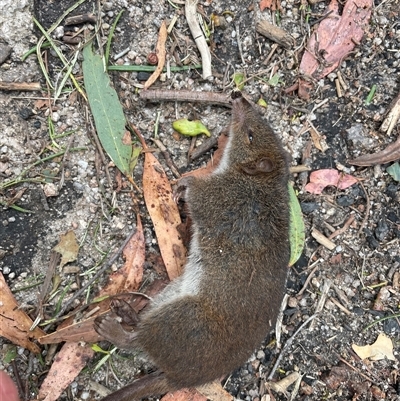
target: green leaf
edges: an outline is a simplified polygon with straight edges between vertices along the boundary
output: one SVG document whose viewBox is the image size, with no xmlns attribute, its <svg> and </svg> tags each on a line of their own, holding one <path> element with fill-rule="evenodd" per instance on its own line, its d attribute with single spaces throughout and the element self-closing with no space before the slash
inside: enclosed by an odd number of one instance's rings
<svg viewBox="0 0 400 401">
<path fill-rule="evenodd" d="M 6 353 L 3 358 L 3 363 L 7 365 L 11 363 L 18 355 L 17 351 L 16 346 L 11 345 L 8 349 Z"/>
<path fill-rule="evenodd" d="M 172 125 L 173 129 L 179 133 L 186 136 L 195 136 L 199 135 L 203 133 L 207 136 L 210 137 L 211 135 L 207 128 L 203 125 L 201 121 L 197 120 L 191 121 L 187 119 L 181 119 L 173 122 Z"/>
<path fill-rule="evenodd" d="M 391 165 L 392 166 L 387 167 L 386 171 L 390 174 L 395 181 L 399 182 L 400 180 L 400 167 L 399 162 L 397 162 Z"/>
<path fill-rule="evenodd" d="M 266 101 L 262 98 L 260 98 L 257 102 L 258 105 L 262 107 L 267 108 L 267 106 L 268 106 Z"/>
<path fill-rule="evenodd" d="M 111 85 L 108 74 L 104 72 L 104 66 L 102 58 L 94 54 L 90 45 L 84 48 L 83 52 L 84 60 L 82 64 L 83 68 L 84 82 L 99 139 L 104 149 L 117 167 L 124 175 L 130 175 L 130 160 L 132 153 L 132 147 L 130 143 L 127 143 L 125 135 L 125 126 L 126 120 L 116 92 Z"/>
<path fill-rule="evenodd" d="M 268 82 L 269 84 L 270 85 L 274 87 L 278 85 L 279 83 L 283 83 L 282 82 L 280 79 L 280 75 L 277 73 L 275 74 L 270 78 Z"/>
<path fill-rule="evenodd" d="M 288 186 L 289 192 L 290 220 L 290 226 L 289 233 L 291 253 L 290 257 L 289 266 L 292 266 L 298 260 L 302 253 L 304 247 L 305 239 L 305 228 L 302 215 L 301 208 L 296 195 L 293 188 L 289 182 Z"/>
<path fill-rule="evenodd" d="M 233 80 L 238 90 L 243 90 L 244 86 L 245 76 L 243 73 L 235 73 L 233 76 Z"/>
</svg>

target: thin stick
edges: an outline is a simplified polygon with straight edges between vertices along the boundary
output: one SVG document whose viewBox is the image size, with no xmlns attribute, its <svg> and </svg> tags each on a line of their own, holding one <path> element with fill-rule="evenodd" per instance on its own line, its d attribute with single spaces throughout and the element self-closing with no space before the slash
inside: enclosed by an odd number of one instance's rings
<svg viewBox="0 0 400 401">
<path fill-rule="evenodd" d="M 361 186 L 365 194 L 367 205 L 366 204 L 366 209 L 364 217 L 359 229 L 358 234 L 359 235 L 366 224 L 368 220 L 370 209 L 371 208 L 370 201 L 368 194 L 366 190 L 361 181 L 359 181 L 359 183 Z"/>
<path fill-rule="evenodd" d="M 185 14 L 188 25 L 197 47 L 200 53 L 202 60 L 202 75 L 203 79 L 208 79 L 206 78 L 212 77 L 211 66 L 211 54 L 205 38 L 199 24 L 196 16 L 197 14 L 197 6 L 198 0 L 185 0 Z"/>
<path fill-rule="evenodd" d="M 229 95 L 224 93 L 208 92 L 202 92 L 182 90 L 178 91 L 168 90 L 147 90 L 145 91 L 140 91 L 140 99 L 147 100 L 153 102 L 170 101 L 189 102 L 193 102 L 208 103 L 227 107 L 231 107 L 230 99 Z"/>
<path fill-rule="evenodd" d="M 317 317 L 317 314 L 314 314 L 307 319 L 289 339 L 285 344 L 271 371 L 267 379 L 268 381 L 272 379 L 278 367 L 286 349 L 288 349 L 294 340 L 295 338 L 306 325 L 310 322 Z"/>
<path fill-rule="evenodd" d="M 239 23 L 235 24 L 235 29 L 237 40 L 238 47 L 240 55 L 242 62 L 242 64 L 245 64 L 245 62 L 243 54 L 241 42 L 240 38 Z"/>
<path fill-rule="evenodd" d="M 26 83 L 22 82 L 23 83 L 15 82 L 0 82 L 0 90 L 13 91 L 38 91 L 42 90 L 41 86 L 39 82 Z"/>
<path fill-rule="evenodd" d="M 166 148 L 163 144 L 159 139 L 152 139 L 153 142 L 160 148 L 161 152 L 165 159 L 166 163 L 176 178 L 180 178 L 182 176 L 181 175 L 178 169 L 171 158 Z"/>
</svg>

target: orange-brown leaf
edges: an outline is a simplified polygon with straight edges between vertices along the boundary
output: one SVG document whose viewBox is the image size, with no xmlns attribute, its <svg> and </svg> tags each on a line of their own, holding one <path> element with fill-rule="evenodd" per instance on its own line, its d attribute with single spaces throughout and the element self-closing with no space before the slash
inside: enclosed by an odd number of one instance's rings
<svg viewBox="0 0 400 401">
<path fill-rule="evenodd" d="M 280 10 L 282 10 L 281 3 L 280 5 L 280 0 L 261 0 L 260 5 L 260 10 L 262 11 L 266 8 L 267 8 L 273 11 Z"/>
<path fill-rule="evenodd" d="M 166 54 L 165 45 L 168 33 L 165 21 L 163 21 L 160 28 L 159 35 L 156 47 L 156 52 L 158 60 L 158 63 L 156 68 L 152 75 L 147 80 L 144 85 L 144 89 L 148 89 L 157 79 L 161 73 L 165 63 Z"/>
<path fill-rule="evenodd" d="M 0 275 L 0 335 L 6 338 L 15 344 L 25 348 L 36 354 L 40 352 L 39 347 L 30 340 L 33 339 L 37 339 L 45 334 L 41 329 L 36 328 L 30 332 L 33 322 L 30 318 L 24 311 L 20 309 L 18 304 L 6 283 L 1 272 Z"/>
<path fill-rule="evenodd" d="M 181 221 L 178 209 L 176 204 L 172 198 L 172 189 L 167 177 L 161 165 L 152 153 L 148 152 L 145 155 L 143 179 L 143 192 L 146 205 L 152 220 L 161 254 L 170 280 L 172 280 L 181 274 L 186 258 L 185 253 L 185 249 L 177 228 Z"/>
<path fill-rule="evenodd" d="M 48 401 L 56 401 L 64 390 L 76 377 L 85 366 L 89 359 L 93 357 L 94 351 L 87 345 L 82 346 L 76 343 L 65 343 L 60 351 L 56 356 L 48 373 L 40 389 L 38 397 L 39 400 Z"/>
</svg>

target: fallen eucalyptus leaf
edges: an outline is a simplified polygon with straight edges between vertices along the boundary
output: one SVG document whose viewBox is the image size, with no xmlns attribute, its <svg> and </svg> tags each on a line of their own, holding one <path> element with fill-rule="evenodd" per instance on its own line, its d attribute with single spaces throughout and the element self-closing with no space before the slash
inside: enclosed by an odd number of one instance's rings
<svg viewBox="0 0 400 401">
<path fill-rule="evenodd" d="M 294 190 L 291 184 L 288 184 L 289 192 L 290 220 L 289 236 L 290 244 L 290 257 L 289 266 L 294 265 L 301 255 L 304 247 L 305 239 L 305 228 L 300 205 Z"/>
<path fill-rule="evenodd" d="M 130 176 L 130 163 L 132 152 L 132 147 L 126 135 L 125 125 L 126 123 L 125 117 L 115 89 L 112 86 L 108 74 L 104 72 L 104 67 L 102 58 L 98 55 L 94 54 L 90 45 L 84 48 L 83 53 L 84 59 L 82 64 L 85 87 L 96 127 L 100 142 L 107 153 L 119 170 L 126 176 Z"/>
</svg>

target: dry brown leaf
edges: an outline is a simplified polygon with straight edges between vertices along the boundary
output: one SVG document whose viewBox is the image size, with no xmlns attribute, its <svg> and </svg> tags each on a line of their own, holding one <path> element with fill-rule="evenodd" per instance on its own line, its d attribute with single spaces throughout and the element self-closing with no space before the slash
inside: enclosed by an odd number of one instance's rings
<svg viewBox="0 0 400 401">
<path fill-rule="evenodd" d="M 157 66 L 155 70 L 145 83 L 144 85 L 144 89 L 148 89 L 157 79 L 161 73 L 165 63 L 166 54 L 165 45 L 168 33 L 165 20 L 163 21 L 160 28 L 158 39 L 156 47 L 156 52 L 158 60 Z"/>
<path fill-rule="evenodd" d="M 219 381 L 213 381 L 213 382 L 205 384 L 206 385 L 199 386 L 195 389 L 208 399 L 212 401 L 232 401 L 234 397 L 230 394 L 224 389 Z"/>
<path fill-rule="evenodd" d="M 79 248 L 74 231 L 70 230 L 65 234 L 60 236 L 60 242 L 52 249 L 57 252 L 62 255 L 61 256 L 60 268 L 62 268 L 66 263 L 71 262 L 76 260 L 78 254 Z"/>
<path fill-rule="evenodd" d="M 42 401 L 56 401 L 68 385 L 72 382 L 93 356 L 94 352 L 89 345 L 80 346 L 78 343 L 65 343 L 56 357 L 55 357 L 51 367 L 39 391 L 38 399 Z"/>
<path fill-rule="evenodd" d="M 332 0 L 328 8 L 327 13 L 331 12 L 319 25 L 318 29 L 312 34 L 308 43 L 300 65 L 300 72 L 306 76 L 311 76 L 316 79 L 322 78 L 337 68 L 342 61 L 354 48 L 356 43 L 360 42 L 363 36 L 365 27 L 368 25 L 371 14 L 372 0 L 347 0 L 341 16 L 338 11 L 339 5 L 337 0 Z M 304 93 L 308 94 L 307 88 L 302 86 L 306 85 L 306 81 L 300 80 L 299 85 L 299 95 L 306 97 Z"/>
<path fill-rule="evenodd" d="M 123 254 L 125 258 L 125 265 L 110 276 L 108 284 L 100 291 L 98 298 L 106 296 L 110 296 L 138 290 L 142 281 L 143 275 L 143 268 L 145 260 L 145 243 L 142 224 L 139 214 L 137 216 L 137 230 L 123 250 Z M 92 342 L 96 342 L 102 339 L 95 331 L 93 327 L 93 322 L 95 318 L 101 314 L 109 312 L 109 297 L 100 302 L 92 304 L 86 312 L 91 312 L 95 307 L 97 310 L 95 314 L 91 314 L 91 317 L 78 323 L 74 323 L 73 318 L 68 319 L 60 325 L 56 332 L 50 334 L 42 337 L 39 340 L 41 344 L 45 344 L 58 343 L 63 341 L 72 342 L 81 341 Z"/>
<path fill-rule="evenodd" d="M 148 152 L 145 155 L 143 178 L 143 192 L 146 205 L 152 220 L 161 254 L 170 280 L 172 280 L 181 274 L 186 260 L 185 249 L 181 238 L 177 228 L 181 221 L 177 205 L 172 198 L 172 189 L 167 177 L 161 165 L 152 153 Z"/>
<path fill-rule="evenodd" d="M 19 309 L 19 306 L 12 293 L 6 283 L 2 273 L 0 273 L 0 335 L 6 338 L 15 344 L 27 349 L 32 352 L 37 354 L 40 353 L 40 348 L 30 340 L 33 339 L 37 340 L 45 334 L 42 330 L 36 327 L 34 330 L 30 331 L 33 322 L 27 314 L 23 310 Z"/>
<path fill-rule="evenodd" d="M 393 354 L 393 344 L 391 339 L 384 334 L 380 333 L 376 341 L 371 345 L 359 346 L 355 344 L 352 344 L 352 348 L 361 359 L 369 359 L 375 361 L 385 359 L 396 361 L 396 359 Z"/>
<path fill-rule="evenodd" d="M 260 10 L 262 11 L 266 8 L 267 8 L 273 11 L 280 10 L 282 11 L 280 0 L 261 0 L 260 5 Z"/>
<path fill-rule="evenodd" d="M 163 397 L 162 396 L 161 401 L 207 401 L 207 398 L 194 389 L 184 389 L 168 393 Z"/>
</svg>

